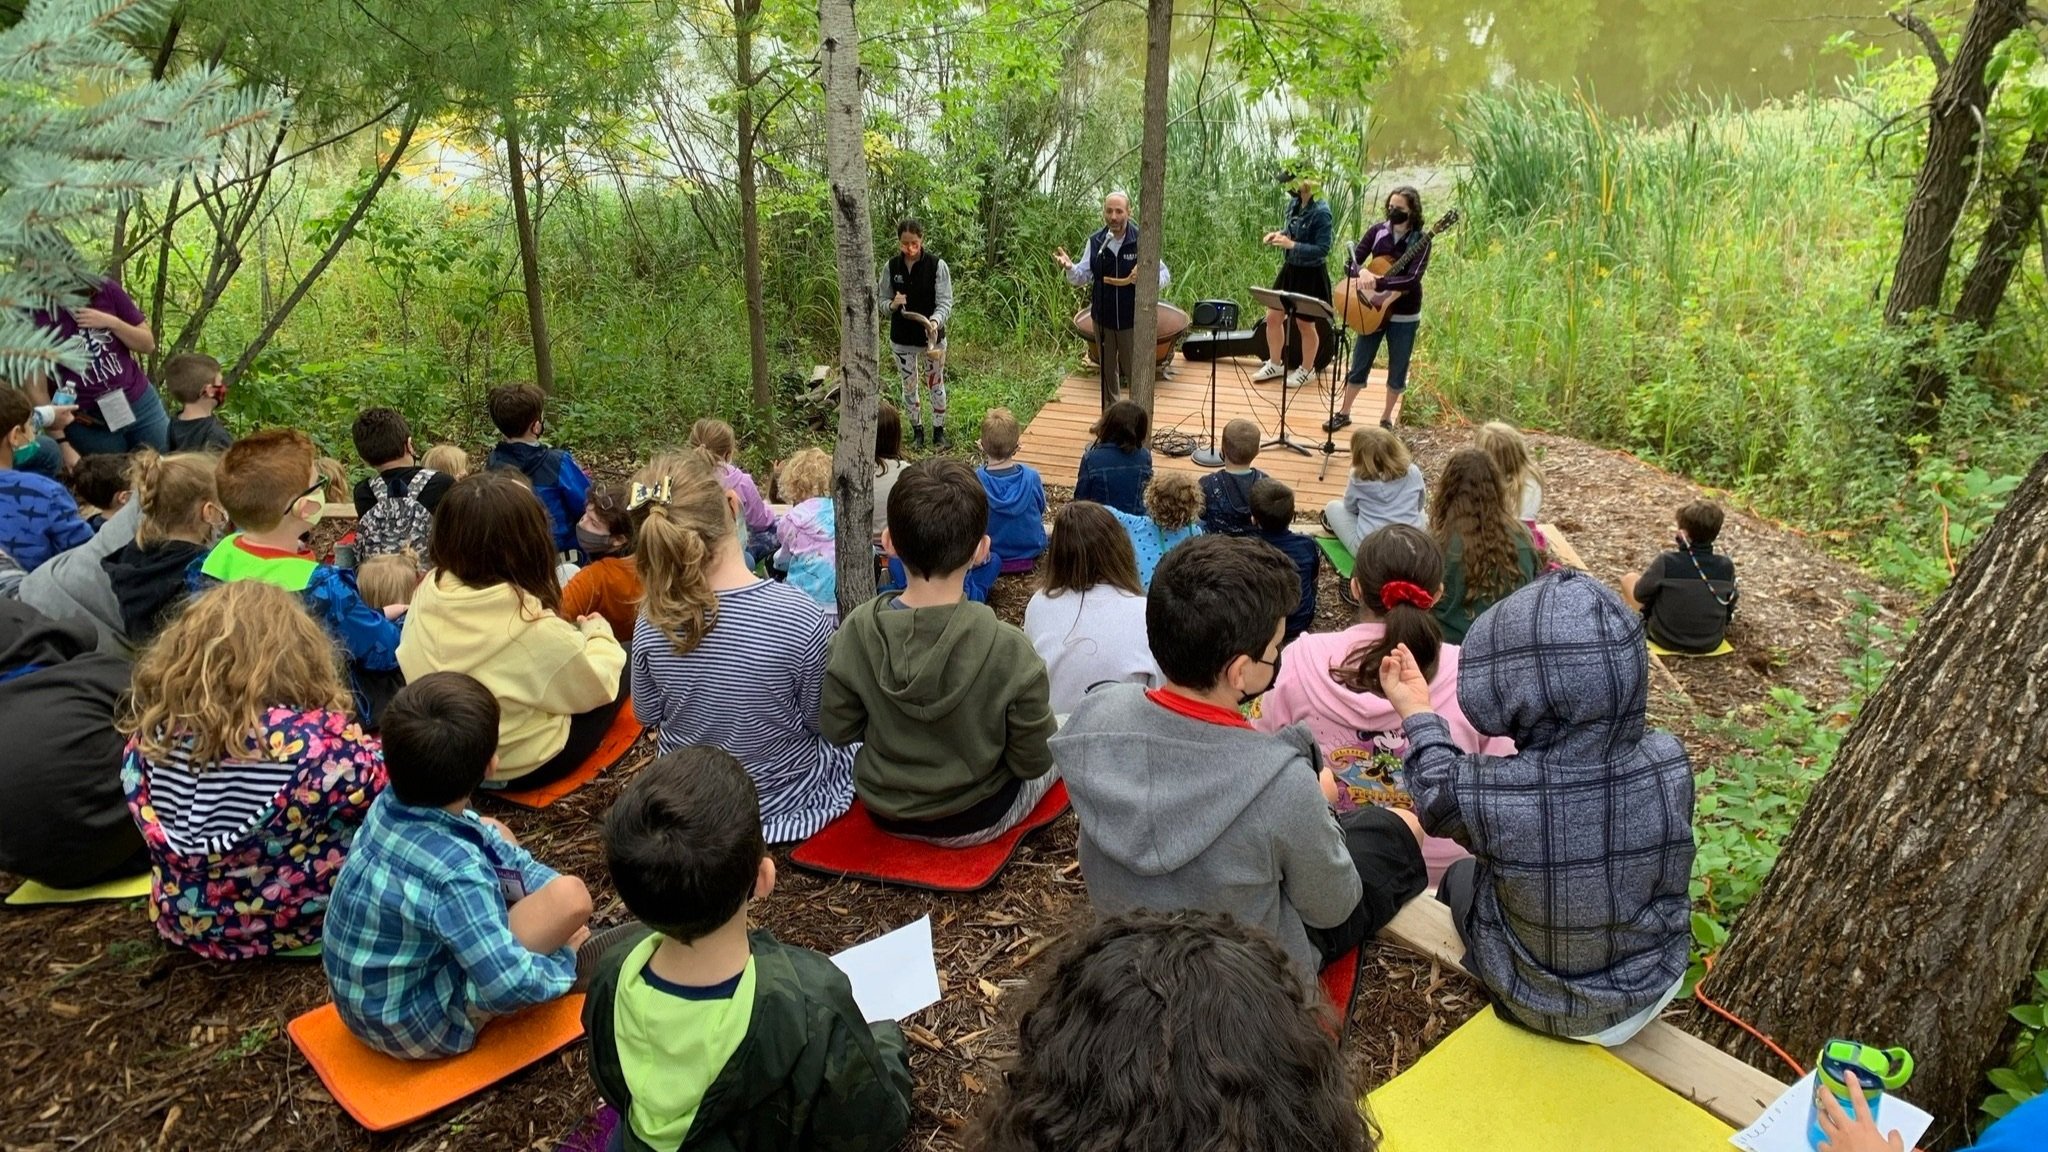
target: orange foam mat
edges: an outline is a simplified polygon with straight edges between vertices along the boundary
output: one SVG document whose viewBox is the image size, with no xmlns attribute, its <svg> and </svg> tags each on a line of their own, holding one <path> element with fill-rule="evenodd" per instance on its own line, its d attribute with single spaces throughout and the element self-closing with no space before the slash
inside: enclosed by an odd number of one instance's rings
<svg viewBox="0 0 2048 1152">
<path fill-rule="evenodd" d="M 996 880 L 1026 836 L 1058 819 L 1069 806 L 1065 782 L 1056 782 L 1023 822 L 988 844 L 964 848 L 945 848 L 892 836 L 877 825 L 857 798 L 849 811 L 799 845 L 790 855 L 790 862 L 806 871 L 943 892 L 965 893 L 983 889 Z"/>
<path fill-rule="evenodd" d="M 525 790 L 511 788 L 487 791 L 486 795 L 523 808 L 540 809 L 550 806 L 592 781 L 605 770 L 622 759 L 646 730 L 635 715 L 630 697 L 624 703 L 598 747 L 573 771 L 545 785 Z"/>
<path fill-rule="evenodd" d="M 292 1040 L 312 1066 L 336 1103 L 367 1130 L 379 1132 L 405 1126 L 485 1089 L 570 1044 L 584 1034 L 581 1016 L 584 996 L 576 993 L 490 1022 L 479 1032 L 476 1047 L 461 1055 L 430 1060 L 400 1060 L 372 1050 L 349 1033 L 334 1004 L 327 1003 L 292 1020 L 286 1029 Z"/>
</svg>

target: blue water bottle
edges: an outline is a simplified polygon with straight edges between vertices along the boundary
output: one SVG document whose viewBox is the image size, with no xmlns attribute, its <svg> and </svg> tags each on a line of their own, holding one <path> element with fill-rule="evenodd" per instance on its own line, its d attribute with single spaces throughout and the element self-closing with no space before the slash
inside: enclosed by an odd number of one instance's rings
<svg viewBox="0 0 2048 1152">
<path fill-rule="evenodd" d="M 1831 1092 L 1845 1114 L 1854 1116 L 1853 1093 L 1847 1080 L 1852 1073 L 1861 1089 L 1872 1117 L 1877 1118 L 1883 1094 L 1903 1087 L 1913 1073 L 1913 1061 L 1909 1052 L 1902 1048 L 1881 1049 L 1852 1041 L 1832 1039 L 1823 1047 L 1815 1065 L 1815 1088 L 1809 1114 L 1808 1141 L 1810 1148 L 1819 1150 L 1825 1137 L 1820 1120 L 1823 1110 L 1823 1095 Z"/>
</svg>

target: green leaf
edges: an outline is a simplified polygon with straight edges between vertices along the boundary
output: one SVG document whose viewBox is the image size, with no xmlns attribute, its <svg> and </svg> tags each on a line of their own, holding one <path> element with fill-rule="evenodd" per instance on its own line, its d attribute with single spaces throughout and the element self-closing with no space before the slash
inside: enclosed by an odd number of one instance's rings
<svg viewBox="0 0 2048 1152">
<path fill-rule="evenodd" d="M 1987 1097 L 1979 1107 L 1982 1111 L 1995 1119 L 2003 1118 L 2015 1108 L 2019 1102 L 2010 1096 L 2002 1093 Z"/>
<path fill-rule="evenodd" d="M 2029 1098 L 2035 1094 L 2020 1074 L 2010 1068 L 2000 1067 L 1989 1071 L 1986 1076 L 1995 1087 L 2021 1101 Z"/>
<path fill-rule="evenodd" d="M 2044 1007 L 2039 1004 L 2017 1005 L 2009 1010 L 2009 1015 L 2027 1028 L 2038 1030 L 2044 1027 Z"/>
</svg>

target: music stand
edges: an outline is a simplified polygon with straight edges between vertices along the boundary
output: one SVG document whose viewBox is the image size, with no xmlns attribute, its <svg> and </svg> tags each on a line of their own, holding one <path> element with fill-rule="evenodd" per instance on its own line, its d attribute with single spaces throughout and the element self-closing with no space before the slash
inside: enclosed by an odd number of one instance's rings
<svg viewBox="0 0 2048 1152">
<path fill-rule="evenodd" d="M 1284 313 L 1283 348 L 1287 334 L 1295 334 L 1297 320 L 1306 319 L 1312 323 L 1318 319 L 1329 320 L 1334 318 L 1329 302 L 1300 294 L 1259 287 L 1249 287 L 1250 294 L 1269 310 L 1278 309 Z M 1279 415 L 1279 427 L 1274 438 L 1262 444 L 1261 448 L 1284 447 L 1305 456 L 1313 454 L 1309 448 L 1293 440 L 1288 434 L 1286 423 L 1289 387 L 1283 375 Z M 1303 358 L 1312 375 L 1316 372 L 1303 346 Z"/>
</svg>

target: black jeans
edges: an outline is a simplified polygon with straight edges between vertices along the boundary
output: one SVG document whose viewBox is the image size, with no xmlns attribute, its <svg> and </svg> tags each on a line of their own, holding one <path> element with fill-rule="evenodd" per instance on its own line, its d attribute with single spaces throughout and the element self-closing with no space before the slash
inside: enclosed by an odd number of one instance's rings
<svg viewBox="0 0 2048 1152">
<path fill-rule="evenodd" d="M 1304 925 L 1310 943 L 1317 948 L 1323 967 L 1363 944 L 1394 918 L 1401 906 L 1425 889 L 1427 876 L 1419 845 L 1409 825 L 1391 810 L 1368 805 L 1337 817 L 1363 890 L 1360 902 L 1341 925 L 1325 929 Z"/>
<path fill-rule="evenodd" d="M 508 782 L 509 786 L 523 790 L 537 787 L 557 781 L 576 769 L 599 747 L 627 699 L 623 676 L 621 692 L 613 701 L 587 712 L 571 716 L 567 741 L 561 751 L 535 770 Z"/>
</svg>

